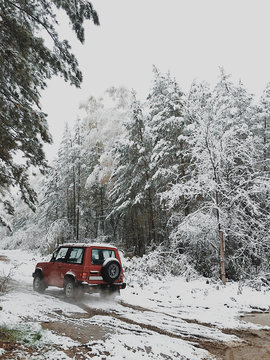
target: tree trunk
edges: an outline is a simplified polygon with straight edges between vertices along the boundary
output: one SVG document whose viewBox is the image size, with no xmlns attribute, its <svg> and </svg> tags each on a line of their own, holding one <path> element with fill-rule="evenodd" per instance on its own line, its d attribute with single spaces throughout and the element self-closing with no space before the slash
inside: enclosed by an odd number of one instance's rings
<svg viewBox="0 0 270 360">
<path fill-rule="evenodd" d="M 78 170 L 78 183 L 77 200 L 77 209 L 76 226 L 76 240 L 78 241 L 80 237 L 79 234 L 80 216 L 80 207 L 81 187 L 81 181 L 80 177 L 81 173 L 80 161 L 79 159 Z"/>
<path fill-rule="evenodd" d="M 219 195 L 217 191 L 216 192 L 216 197 L 217 215 L 218 229 L 220 245 L 220 262 L 221 278 L 223 285 L 226 285 L 225 262 L 225 253 L 224 238 L 224 234 L 222 230 L 221 229 L 220 219 L 219 200 Z"/>
<path fill-rule="evenodd" d="M 225 265 L 225 259 L 224 242 L 223 231 L 220 230 L 219 232 L 220 240 L 220 262 L 221 278 L 223 285 L 226 285 Z"/>
<path fill-rule="evenodd" d="M 264 164 L 264 172 L 268 171 L 267 170 L 267 119 L 265 116 L 264 121 L 264 128 L 263 145 L 264 145 L 263 148 Z"/>
<path fill-rule="evenodd" d="M 73 233 L 76 234 L 76 185 L 75 168 L 73 164 L 73 166 Z"/>
<path fill-rule="evenodd" d="M 103 236 L 105 231 L 104 216 L 104 192 L 102 186 L 100 189 L 100 215 L 99 219 L 100 225 L 100 231 Z"/>
<path fill-rule="evenodd" d="M 185 178 L 186 174 L 185 170 L 185 166 L 183 152 L 183 141 L 180 141 L 180 158 L 181 172 L 182 178 Z M 189 210 L 188 201 L 183 196 L 184 210 L 184 215 L 187 216 L 189 215 Z"/>
<path fill-rule="evenodd" d="M 224 235 L 221 227 L 220 218 L 220 207 L 219 194 L 218 190 L 219 180 L 217 170 L 208 142 L 208 138 L 206 136 L 206 145 L 209 155 L 213 170 L 213 177 L 215 181 L 216 186 L 215 195 L 215 201 L 216 211 L 217 225 L 219 237 L 220 247 L 220 259 L 221 279 L 224 286 L 226 283 L 225 261 L 225 252 L 224 239 Z"/>
<path fill-rule="evenodd" d="M 149 230 L 148 243 L 150 243 L 152 239 L 155 243 L 156 241 L 156 237 L 155 222 L 154 217 L 153 200 L 152 195 L 151 188 L 149 185 L 148 191 L 147 198 L 148 196 L 149 214 Z M 149 167 L 147 163 L 145 157 L 143 161 L 144 164 L 146 181 L 149 183 L 150 180 Z M 142 146 L 145 146 L 143 135 L 142 128 L 143 127 L 139 126 L 139 140 Z"/>
</svg>

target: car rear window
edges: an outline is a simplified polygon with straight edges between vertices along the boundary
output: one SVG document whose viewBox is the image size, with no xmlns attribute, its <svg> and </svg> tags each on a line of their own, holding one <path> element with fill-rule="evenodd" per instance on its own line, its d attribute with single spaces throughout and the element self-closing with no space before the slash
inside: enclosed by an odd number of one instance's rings
<svg viewBox="0 0 270 360">
<path fill-rule="evenodd" d="M 108 258 L 116 258 L 115 251 L 112 249 L 92 249 L 92 257 L 91 261 L 93 265 L 102 265 L 104 261 Z"/>
<path fill-rule="evenodd" d="M 71 248 L 71 250 L 67 259 L 67 262 L 70 263 L 78 264 L 82 264 L 83 260 L 84 250 L 86 249 L 82 248 L 74 247 L 75 248 Z"/>
</svg>

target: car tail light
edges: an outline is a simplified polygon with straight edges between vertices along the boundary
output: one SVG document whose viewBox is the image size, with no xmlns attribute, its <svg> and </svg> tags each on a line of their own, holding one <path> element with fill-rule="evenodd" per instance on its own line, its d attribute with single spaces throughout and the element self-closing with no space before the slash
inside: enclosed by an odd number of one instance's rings
<svg viewBox="0 0 270 360">
<path fill-rule="evenodd" d="M 83 272 L 81 275 L 82 279 L 87 279 L 88 275 L 86 272 Z"/>
</svg>

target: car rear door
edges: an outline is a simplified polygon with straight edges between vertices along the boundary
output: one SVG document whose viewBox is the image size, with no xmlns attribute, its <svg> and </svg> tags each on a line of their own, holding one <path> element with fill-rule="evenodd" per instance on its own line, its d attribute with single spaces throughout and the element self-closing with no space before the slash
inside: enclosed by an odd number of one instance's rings
<svg viewBox="0 0 270 360">
<path fill-rule="evenodd" d="M 95 282 L 95 283 L 101 281 L 103 282 L 103 277 L 102 279 L 101 272 L 102 266 L 104 262 L 107 258 L 115 258 L 116 256 L 114 249 L 102 248 L 92 248 L 91 251 L 91 264 L 90 275 L 89 280 Z"/>
</svg>

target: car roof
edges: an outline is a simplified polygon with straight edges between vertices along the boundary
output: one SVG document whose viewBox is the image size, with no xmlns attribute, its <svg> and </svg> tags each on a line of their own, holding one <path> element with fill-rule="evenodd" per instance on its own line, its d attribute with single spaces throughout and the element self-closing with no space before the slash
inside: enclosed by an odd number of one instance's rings
<svg viewBox="0 0 270 360">
<path fill-rule="evenodd" d="M 96 247 L 107 248 L 111 248 L 115 249 L 117 248 L 113 245 L 105 243 L 64 243 L 58 246 L 59 247 Z"/>
</svg>

